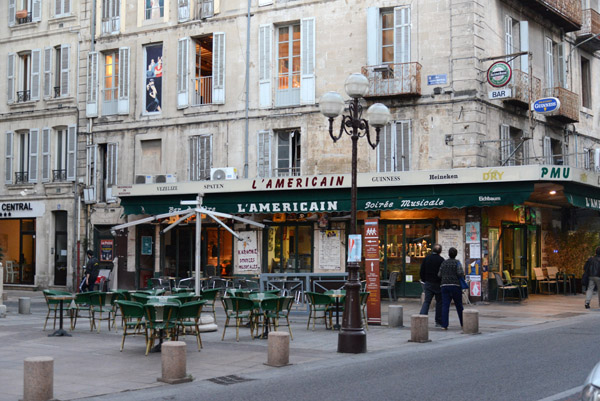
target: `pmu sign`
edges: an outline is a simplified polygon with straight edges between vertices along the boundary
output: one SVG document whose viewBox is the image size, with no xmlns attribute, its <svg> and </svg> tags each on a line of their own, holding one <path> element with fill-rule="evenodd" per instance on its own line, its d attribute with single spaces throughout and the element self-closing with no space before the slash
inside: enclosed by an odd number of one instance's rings
<svg viewBox="0 0 600 401">
<path fill-rule="evenodd" d="M 554 97 L 545 98 L 539 99 L 534 102 L 532 106 L 532 111 L 540 113 L 549 113 L 557 110 L 560 108 L 561 104 L 559 99 Z"/>
</svg>

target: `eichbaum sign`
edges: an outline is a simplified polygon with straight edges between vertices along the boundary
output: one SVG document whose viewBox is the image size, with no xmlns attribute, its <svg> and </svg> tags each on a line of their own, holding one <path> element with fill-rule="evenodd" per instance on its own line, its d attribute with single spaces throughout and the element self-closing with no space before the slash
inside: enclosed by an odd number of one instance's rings
<svg viewBox="0 0 600 401">
<path fill-rule="evenodd" d="M 554 97 L 547 97 L 549 98 L 544 98 L 536 100 L 532 105 L 531 110 L 540 113 L 549 113 L 557 110 L 560 108 L 561 104 L 559 99 Z"/>
<path fill-rule="evenodd" d="M 487 79 L 489 84 L 494 87 L 502 87 L 509 83 L 511 79 L 512 75 L 512 70 L 509 64 L 503 61 L 498 61 L 491 65 L 487 72 Z"/>
</svg>

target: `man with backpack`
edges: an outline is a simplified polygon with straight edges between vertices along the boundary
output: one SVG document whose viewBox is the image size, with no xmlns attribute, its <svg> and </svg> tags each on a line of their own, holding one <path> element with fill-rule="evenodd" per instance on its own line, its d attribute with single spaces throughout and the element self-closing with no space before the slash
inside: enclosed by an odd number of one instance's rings
<svg viewBox="0 0 600 401">
<path fill-rule="evenodd" d="M 93 291 L 94 289 L 95 283 L 99 274 L 99 261 L 94 255 L 92 250 L 87 250 L 86 253 L 88 257 L 88 261 L 86 265 L 85 271 L 84 280 L 81 286 L 81 292 Z"/>
</svg>

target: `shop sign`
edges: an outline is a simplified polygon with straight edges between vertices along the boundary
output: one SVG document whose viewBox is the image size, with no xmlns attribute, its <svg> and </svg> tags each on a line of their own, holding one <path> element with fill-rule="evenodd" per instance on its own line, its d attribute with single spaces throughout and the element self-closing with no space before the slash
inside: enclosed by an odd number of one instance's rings
<svg viewBox="0 0 600 401">
<path fill-rule="evenodd" d="M 512 92 L 511 88 L 505 88 L 507 89 L 502 89 L 490 91 L 488 94 L 489 99 L 499 99 L 508 98 L 512 97 Z"/>
<path fill-rule="evenodd" d="M 236 261 L 236 265 L 239 272 L 260 272 L 260 266 L 257 241 L 257 235 L 256 231 L 243 231 L 238 233 L 242 241 L 237 244 Z"/>
<path fill-rule="evenodd" d="M 313 202 L 268 202 L 246 203 L 238 203 L 236 213 L 278 213 L 315 212 L 338 211 L 338 201 L 315 201 Z"/>
<path fill-rule="evenodd" d="M 18 202 L 0 202 L 0 218 L 16 218 L 39 217 L 43 216 L 45 212 L 45 205 L 43 202 L 29 201 L 22 201 Z"/>
<path fill-rule="evenodd" d="M 100 261 L 105 262 L 110 262 L 115 258 L 113 257 L 114 251 L 114 240 L 110 239 L 101 239 L 100 242 Z"/>
<path fill-rule="evenodd" d="M 487 79 L 489 84 L 494 87 L 502 87 L 509 83 L 512 76 L 512 70 L 510 66 L 507 62 L 503 61 L 497 61 L 491 65 L 487 72 Z"/>
<path fill-rule="evenodd" d="M 554 97 L 545 98 L 539 99 L 534 102 L 532 106 L 532 111 L 540 113 L 549 113 L 557 110 L 560 108 L 561 104 L 559 99 Z"/>
<path fill-rule="evenodd" d="M 380 277 L 379 240 L 378 219 L 366 219 L 364 223 L 365 259 L 366 289 L 370 294 L 367 300 L 367 309 L 368 323 L 381 324 L 380 285 Z"/>
</svg>

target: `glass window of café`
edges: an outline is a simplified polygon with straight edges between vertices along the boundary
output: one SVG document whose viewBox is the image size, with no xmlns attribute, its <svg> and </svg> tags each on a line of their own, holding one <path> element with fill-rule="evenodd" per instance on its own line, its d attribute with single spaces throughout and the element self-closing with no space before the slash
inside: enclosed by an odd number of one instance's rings
<svg viewBox="0 0 600 401">
<path fill-rule="evenodd" d="M 0 221 L 0 247 L 2 255 L 2 262 L 4 266 L 4 283 L 9 284 L 34 284 L 34 280 L 36 269 L 35 219 L 6 219 Z M 14 234 L 19 232 L 19 236 Z"/>
<path fill-rule="evenodd" d="M 308 273 L 312 272 L 313 251 L 313 227 L 311 223 L 297 223 L 291 224 L 272 226 L 268 228 L 267 243 L 267 263 L 266 272 L 271 273 Z"/>
</svg>

